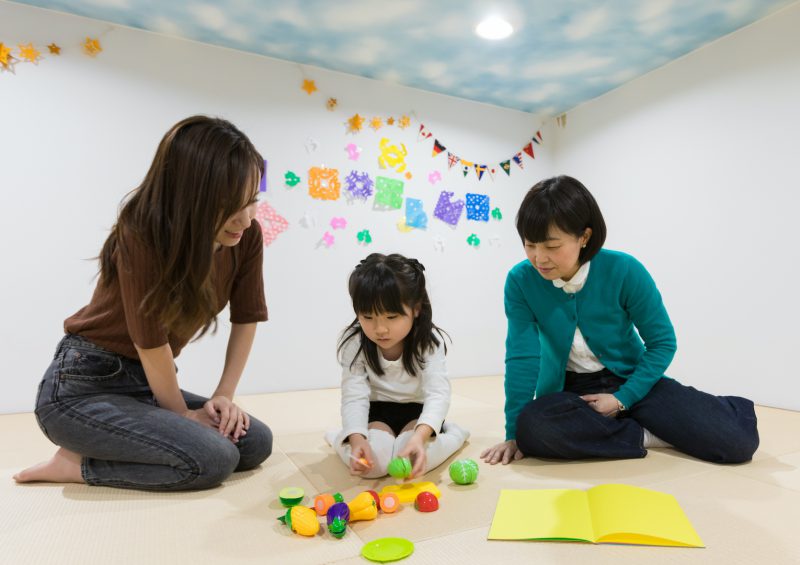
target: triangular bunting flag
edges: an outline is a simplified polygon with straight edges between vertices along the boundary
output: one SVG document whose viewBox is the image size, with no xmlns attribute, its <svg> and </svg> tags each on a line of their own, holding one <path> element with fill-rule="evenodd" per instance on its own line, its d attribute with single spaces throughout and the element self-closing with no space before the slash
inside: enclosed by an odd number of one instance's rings
<svg viewBox="0 0 800 565">
<path fill-rule="evenodd" d="M 507 160 L 500 163 L 500 166 L 507 175 L 510 176 L 510 160 Z"/>
<path fill-rule="evenodd" d="M 461 160 L 456 155 L 448 151 L 447 153 L 448 159 L 448 168 L 450 169 L 457 164 Z"/>
<path fill-rule="evenodd" d="M 487 168 L 487 172 L 488 172 L 491 179 L 493 182 L 495 179 L 496 169 L 492 167 L 493 168 Z"/>
<path fill-rule="evenodd" d="M 470 169 L 468 166 L 464 166 L 463 169 L 463 176 L 466 177 Z"/>
<path fill-rule="evenodd" d="M 432 135 L 432 133 L 423 125 L 425 124 L 420 124 L 419 132 L 418 137 L 418 142 L 422 140 L 423 139 L 429 139 Z"/>
<path fill-rule="evenodd" d="M 532 144 L 530 141 L 523 149 L 524 152 L 528 154 L 531 158 L 535 158 L 534 152 L 533 149 Z"/>
<path fill-rule="evenodd" d="M 532 141 L 538 145 L 540 145 L 542 139 L 540 131 L 537 131 L 536 135 L 532 138 Z"/>
<path fill-rule="evenodd" d="M 522 154 L 523 153 L 519 152 L 511 159 L 522 169 L 524 169 L 524 166 L 522 160 Z"/>
<path fill-rule="evenodd" d="M 480 181 L 487 168 L 486 165 L 482 165 L 476 164 L 474 166 L 476 174 Z"/>
<path fill-rule="evenodd" d="M 432 153 L 432 156 L 435 157 L 439 154 L 446 149 L 445 147 L 438 142 L 438 140 L 434 140 L 434 145 Z"/>
<path fill-rule="evenodd" d="M 540 130 L 536 132 L 536 136 L 534 136 L 540 140 L 540 141 L 544 141 L 543 140 Z"/>
</svg>

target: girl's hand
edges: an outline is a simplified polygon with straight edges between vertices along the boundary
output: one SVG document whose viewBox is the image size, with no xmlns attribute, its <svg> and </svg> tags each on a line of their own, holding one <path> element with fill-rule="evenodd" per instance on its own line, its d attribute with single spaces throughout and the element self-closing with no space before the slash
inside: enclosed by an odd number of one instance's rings
<svg viewBox="0 0 800 565">
<path fill-rule="evenodd" d="M 228 398 L 224 396 L 215 396 L 205 403 L 204 408 L 209 417 L 213 419 L 220 434 L 229 439 L 234 443 L 238 443 L 239 438 L 245 435 L 250 424 L 249 416 L 239 407 Z"/>
<path fill-rule="evenodd" d="M 580 396 L 593 410 L 602 415 L 608 417 L 614 417 L 619 411 L 619 403 L 616 397 L 613 394 L 602 393 L 598 394 L 593 394 Z"/>
<path fill-rule="evenodd" d="M 364 436 L 360 434 L 351 434 L 348 438 L 351 448 L 350 474 L 355 475 L 360 475 L 371 469 L 374 464 L 374 456 L 368 442 Z M 364 462 L 368 463 L 365 466 Z"/>
<path fill-rule="evenodd" d="M 425 435 L 418 433 L 414 433 L 403 448 L 397 453 L 397 457 L 408 457 L 412 462 L 412 468 L 411 473 L 406 480 L 412 479 L 424 473 L 426 465 L 426 456 Z"/>
<path fill-rule="evenodd" d="M 209 416 L 205 409 L 201 408 L 202 409 L 191 410 L 187 410 L 181 414 L 184 417 L 191 420 L 213 429 L 217 428 L 217 422 L 213 418 Z"/>
<path fill-rule="evenodd" d="M 483 451 L 480 456 L 485 462 L 493 465 L 499 462 L 506 465 L 513 461 L 521 459 L 525 456 L 518 448 L 515 440 L 508 440 Z"/>
</svg>

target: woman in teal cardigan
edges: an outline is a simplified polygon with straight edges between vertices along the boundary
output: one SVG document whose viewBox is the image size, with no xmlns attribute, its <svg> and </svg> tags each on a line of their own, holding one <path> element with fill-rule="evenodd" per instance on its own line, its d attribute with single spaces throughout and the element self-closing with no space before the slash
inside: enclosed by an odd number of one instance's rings
<svg viewBox="0 0 800 565">
<path fill-rule="evenodd" d="M 657 287 L 644 266 L 629 254 L 603 249 L 607 229 L 598 205 L 588 190 L 575 178 L 560 176 L 538 182 L 524 198 L 517 216 L 517 227 L 528 259 L 511 268 L 504 287 L 507 322 L 505 391 L 506 441 L 484 451 L 480 456 L 489 463 L 506 463 L 527 456 L 567 459 L 645 457 L 648 447 L 672 446 L 694 457 L 718 463 L 737 463 L 750 460 L 759 443 L 753 402 L 742 397 L 714 396 L 683 385 L 664 374 L 676 351 L 676 336 Z"/>
</svg>

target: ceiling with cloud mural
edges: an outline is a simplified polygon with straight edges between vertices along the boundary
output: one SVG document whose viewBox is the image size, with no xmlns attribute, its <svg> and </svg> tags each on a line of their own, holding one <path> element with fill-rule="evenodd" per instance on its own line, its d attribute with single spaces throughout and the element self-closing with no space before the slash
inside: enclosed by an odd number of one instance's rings
<svg viewBox="0 0 800 565">
<path fill-rule="evenodd" d="M 794 0 L 613 0 L 602 2 L 579 0 L 393 0 L 175 0 L 25 0 L 18 2 L 169 35 L 306 64 L 500 106 L 552 116 L 598 96 L 630 80 L 793 3 Z M 490 15 L 501 15 L 515 30 L 507 39 L 490 41 L 476 36 L 475 26 Z"/>
</svg>

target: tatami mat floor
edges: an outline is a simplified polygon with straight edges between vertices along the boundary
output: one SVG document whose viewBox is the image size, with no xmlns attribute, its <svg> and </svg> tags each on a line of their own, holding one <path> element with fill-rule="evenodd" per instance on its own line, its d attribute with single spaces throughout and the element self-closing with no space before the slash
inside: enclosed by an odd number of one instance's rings
<svg viewBox="0 0 800 565">
<path fill-rule="evenodd" d="M 341 541 L 324 532 L 311 539 L 292 534 L 275 519 L 283 513 L 276 494 L 285 486 L 302 486 L 308 495 L 339 490 L 348 500 L 369 487 L 378 490 L 395 479 L 362 480 L 352 477 L 323 439 L 322 432 L 339 424 L 339 390 L 334 389 L 240 397 L 240 405 L 272 426 L 276 438 L 273 455 L 259 470 L 235 475 L 220 488 L 188 494 L 158 494 L 73 485 L 17 485 L 11 478 L 16 470 L 50 456 L 54 447 L 41 435 L 32 414 L 0 415 L 0 562 L 12 564 L 115 564 L 206 563 L 345 564 L 368 563 L 359 553 L 366 542 L 389 535 L 407 538 L 415 544 L 415 551 L 403 564 L 577 563 L 682 563 L 767 564 L 800 563 L 800 413 L 758 407 L 761 446 L 751 464 L 724 467 L 701 462 L 667 449 L 653 449 L 645 459 L 570 463 L 527 459 L 509 466 L 480 465 L 479 481 L 466 487 L 453 484 L 447 474 L 447 463 L 424 476 L 442 489 L 441 509 L 434 513 L 421 513 L 407 505 L 394 515 L 380 515 L 375 521 L 354 523 Z M 628 483 L 674 494 L 707 547 L 694 549 L 565 543 L 487 541 L 487 536 L 500 488 L 585 488 L 608 482 Z M 477 457 L 482 450 L 502 439 L 503 380 L 498 377 L 455 379 L 449 419 L 472 431 L 469 442 L 456 457 Z"/>
</svg>

